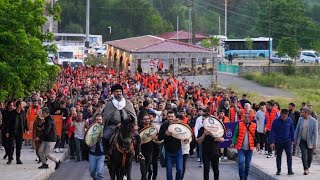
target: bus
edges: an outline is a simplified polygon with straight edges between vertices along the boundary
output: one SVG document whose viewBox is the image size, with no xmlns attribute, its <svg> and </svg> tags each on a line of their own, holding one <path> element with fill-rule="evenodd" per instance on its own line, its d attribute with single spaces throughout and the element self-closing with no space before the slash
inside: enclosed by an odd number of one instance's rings
<svg viewBox="0 0 320 180">
<path fill-rule="evenodd" d="M 85 43 L 85 41 L 86 35 L 84 34 L 66 33 L 54 33 L 54 41 L 60 42 L 64 42 L 69 43 L 67 42 L 81 43 Z M 103 44 L 102 35 L 89 35 L 89 44 L 90 48 L 98 48 L 102 47 Z"/>
<path fill-rule="evenodd" d="M 272 56 L 272 39 L 271 37 L 269 42 L 269 38 L 264 37 L 260 37 L 258 38 L 251 38 L 253 45 L 252 49 L 250 51 L 246 46 L 245 39 L 228 39 L 224 40 L 225 54 L 226 58 L 230 55 L 231 55 L 236 58 L 254 58 L 261 57 L 265 58 L 269 57 L 269 47 L 270 49 L 270 53 Z"/>
</svg>

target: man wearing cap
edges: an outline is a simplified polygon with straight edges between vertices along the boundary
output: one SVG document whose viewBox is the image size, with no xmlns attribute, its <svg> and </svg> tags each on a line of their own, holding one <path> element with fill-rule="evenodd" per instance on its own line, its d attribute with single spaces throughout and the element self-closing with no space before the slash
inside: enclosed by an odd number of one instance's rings
<svg viewBox="0 0 320 180">
<path fill-rule="evenodd" d="M 138 121 L 138 124 L 141 129 L 143 126 L 143 115 L 148 113 L 148 112 L 150 108 L 149 107 L 149 103 L 150 105 L 149 101 L 145 100 L 144 102 L 143 100 L 143 105 L 144 106 L 140 107 L 139 112 L 137 117 Z"/>
<path fill-rule="evenodd" d="M 288 118 L 289 111 L 286 109 L 282 109 L 281 112 L 280 117 L 277 118 L 273 121 L 269 137 L 270 141 L 270 148 L 272 149 L 276 148 L 276 158 L 277 170 L 276 175 L 280 175 L 281 173 L 281 166 L 282 154 L 283 150 L 285 150 L 287 158 L 288 175 L 294 175 L 293 171 L 292 170 L 292 146 L 294 143 L 294 126 L 293 121 L 289 116 Z"/>
<path fill-rule="evenodd" d="M 104 109 L 102 113 L 104 125 L 103 136 L 106 141 L 107 149 L 110 142 L 110 139 L 114 133 L 118 125 L 119 127 L 121 122 L 129 121 L 133 121 L 134 127 L 134 131 L 136 131 L 137 133 L 138 128 L 137 117 L 132 103 L 124 98 L 123 95 L 123 89 L 121 85 L 119 84 L 115 84 L 117 85 L 112 86 L 111 90 L 112 94 L 112 98 L 107 102 Z M 138 144 L 137 146 L 139 147 L 140 141 L 140 136 L 136 133 L 135 137 Z M 110 152 L 106 151 L 108 157 L 109 153 Z"/>
</svg>

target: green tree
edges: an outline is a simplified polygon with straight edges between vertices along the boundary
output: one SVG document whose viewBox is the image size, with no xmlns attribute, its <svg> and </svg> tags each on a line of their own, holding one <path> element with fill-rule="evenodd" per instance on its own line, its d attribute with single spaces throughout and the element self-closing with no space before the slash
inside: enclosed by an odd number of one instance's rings
<svg viewBox="0 0 320 180">
<path fill-rule="evenodd" d="M 209 39 L 205 39 L 200 42 L 201 46 L 205 47 L 206 48 L 210 48 L 214 47 L 215 48 L 219 46 L 219 43 L 220 39 L 213 36 L 212 35 Z"/>
<path fill-rule="evenodd" d="M 311 42 L 310 47 L 311 45 L 312 49 L 318 52 L 320 52 L 320 40 L 315 41 Z"/>
<path fill-rule="evenodd" d="M 71 23 L 67 25 L 66 24 L 64 31 L 64 33 L 84 33 L 83 28 L 82 26 L 78 24 Z"/>
<path fill-rule="evenodd" d="M 280 39 L 277 48 L 278 53 L 280 56 L 284 56 L 287 55 L 292 58 L 296 58 L 297 57 L 299 53 L 299 48 L 300 50 L 298 43 L 293 38 L 289 37 L 284 37 Z"/>
<path fill-rule="evenodd" d="M 0 15 L 1 19 L 0 28 L 0 100 L 22 97 L 35 90 L 43 90 L 54 83 L 58 73 L 58 67 L 47 65 L 48 60 L 46 48 L 42 45 L 42 41 L 49 41 L 53 38 L 52 34 L 47 32 L 45 33 L 42 32 L 42 27 L 46 21 L 44 14 L 45 8 L 45 0 L 2 0 L 0 3 Z M 59 5 L 55 5 L 53 9 L 47 11 L 52 14 L 55 20 L 60 20 L 58 15 L 60 10 Z"/>
<path fill-rule="evenodd" d="M 251 51 L 253 48 L 253 41 L 250 36 L 247 36 L 245 39 L 245 45 L 246 47 L 249 51 L 249 56 L 251 56 Z"/>
<path fill-rule="evenodd" d="M 298 44 L 299 44 L 303 47 L 308 48 L 311 41 L 315 40 L 320 38 L 318 28 L 319 30 L 319 26 L 313 20 L 308 17 L 304 15 L 304 4 L 302 0 L 270 0 L 271 8 L 270 22 L 271 24 L 271 36 L 274 40 L 274 45 L 277 46 L 278 41 L 283 37 L 290 37 L 296 39 Z M 269 23 L 269 0 L 261 2 L 260 9 L 258 13 L 257 23 L 255 28 L 259 36 L 263 36 L 268 37 Z"/>
</svg>

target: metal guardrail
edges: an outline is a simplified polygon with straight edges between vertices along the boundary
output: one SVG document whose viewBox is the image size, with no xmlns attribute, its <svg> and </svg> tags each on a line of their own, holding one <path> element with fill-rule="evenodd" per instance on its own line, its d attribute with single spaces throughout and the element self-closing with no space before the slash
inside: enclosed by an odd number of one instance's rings
<svg viewBox="0 0 320 180">
<path fill-rule="evenodd" d="M 218 65 L 218 72 L 221 73 L 225 73 L 229 74 L 238 75 L 239 71 L 239 67 L 238 65 L 224 64 L 223 65 L 222 63 Z"/>
</svg>

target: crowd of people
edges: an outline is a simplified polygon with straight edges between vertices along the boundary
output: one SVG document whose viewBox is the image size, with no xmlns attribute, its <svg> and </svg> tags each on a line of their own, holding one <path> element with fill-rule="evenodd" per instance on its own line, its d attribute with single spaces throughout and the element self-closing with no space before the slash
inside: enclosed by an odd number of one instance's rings
<svg viewBox="0 0 320 180">
<path fill-rule="evenodd" d="M 203 167 L 203 179 L 208 180 L 211 164 L 214 174 L 214 179 L 219 179 L 219 161 L 227 159 L 227 148 L 220 148 L 218 144 L 224 141 L 223 137 L 212 137 L 209 132 L 203 126 L 203 120 L 210 115 L 225 123 L 238 122 L 232 141 L 231 147 L 235 147 L 238 151 L 239 169 L 239 179 L 247 179 L 253 150 L 255 146 L 261 153 L 265 152 L 267 158 L 273 158 L 275 149 L 278 176 L 281 172 L 281 159 L 282 151 L 285 150 L 288 160 L 288 174 L 293 176 L 292 167 L 292 157 L 297 153 L 296 148 L 300 146 L 305 176 L 309 172 L 318 137 L 318 118 L 311 105 L 305 103 L 299 108 L 293 103 L 288 104 L 288 108 L 281 109 L 279 104 L 271 100 L 266 102 L 250 102 L 249 97 L 243 93 L 241 100 L 235 93 L 224 90 L 213 91 L 182 78 L 180 81 L 172 75 L 161 76 L 156 73 L 149 73 L 137 72 L 132 74 L 121 72 L 101 66 L 86 66 L 73 69 L 69 67 L 65 68 L 60 72 L 58 80 L 53 89 L 43 92 L 33 92 L 29 98 L 6 101 L 0 105 L 2 123 L 1 127 L 2 143 L 6 153 L 3 159 L 8 159 L 7 164 L 10 165 L 14 159 L 12 154 L 16 148 L 16 164 L 22 164 L 20 151 L 23 141 L 27 144 L 29 140 L 23 140 L 23 133 L 29 133 L 26 114 L 38 115 L 33 125 L 32 146 L 36 151 L 35 157 L 38 162 L 43 164 L 38 168 L 43 169 L 48 168 L 47 159 L 55 161 L 57 170 L 61 162 L 50 151 L 54 149 L 55 153 L 61 153 L 66 146 L 70 154 L 70 158 L 76 161 L 89 160 L 89 169 L 92 179 L 104 179 L 104 160 L 108 161 L 108 150 L 104 147 L 103 138 L 93 147 L 87 147 L 84 141 L 87 128 L 94 123 L 108 125 L 103 115 L 106 104 L 114 99 L 118 100 L 118 107 L 122 106 L 122 97 L 132 103 L 137 120 L 135 132 L 156 122 L 161 125 L 159 133 L 150 142 L 142 144 L 136 151 L 135 161 L 141 163 L 141 179 L 157 179 L 158 173 L 158 159 L 160 158 L 161 166 L 166 167 L 167 179 L 172 180 L 173 163 L 176 167 L 176 180 L 183 180 L 188 158 L 194 158 L 196 154 L 199 167 Z M 167 130 L 169 125 L 177 122 L 186 124 L 192 129 L 193 137 L 189 140 L 180 140 L 173 137 L 171 133 Z M 61 115 L 63 119 L 61 136 L 57 136 L 54 120 L 51 115 Z"/>
</svg>

